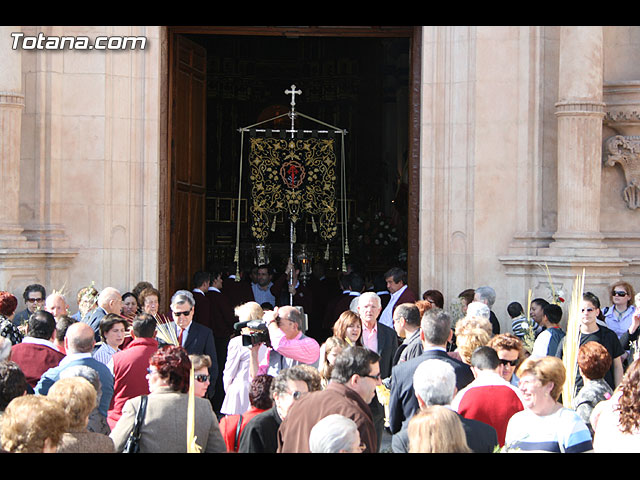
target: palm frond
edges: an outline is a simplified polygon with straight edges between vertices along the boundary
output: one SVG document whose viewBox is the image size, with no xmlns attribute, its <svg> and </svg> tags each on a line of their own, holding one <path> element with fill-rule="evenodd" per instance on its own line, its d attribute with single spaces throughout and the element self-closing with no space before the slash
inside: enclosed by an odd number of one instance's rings
<svg viewBox="0 0 640 480">
<path fill-rule="evenodd" d="M 173 322 L 168 322 L 164 317 L 162 318 L 155 314 L 156 322 L 156 334 L 164 343 L 179 346 L 179 343 L 175 325 Z"/>
<path fill-rule="evenodd" d="M 563 387 L 562 396 L 563 405 L 568 408 L 573 408 L 573 400 L 575 396 L 576 378 L 578 373 L 577 356 L 580 345 L 580 312 L 583 290 L 584 292 L 584 280 L 585 274 L 584 269 L 582 275 L 577 275 L 573 285 L 571 301 L 568 311 L 567 329 L 563 351 L 563 363 L 565 367 L 566 377 Z"/>
<path fill-rule="evenodd" d="M 187 419 L 187 453 L 200 453 L 201 448 L 197 443 L 197 438 L 195 435 L 195 377 L 193 364 L 191 364 L 190 379 Z"/>
</svg>

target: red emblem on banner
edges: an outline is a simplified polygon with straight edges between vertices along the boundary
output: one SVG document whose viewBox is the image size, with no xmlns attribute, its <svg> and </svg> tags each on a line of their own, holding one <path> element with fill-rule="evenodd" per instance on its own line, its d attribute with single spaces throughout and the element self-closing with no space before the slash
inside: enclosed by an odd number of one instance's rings
<svg viewBox="0 0 640 480">
<path fill-rule="evenodd" d="M 301 186 L 305 175 L 305 170 L 303 166 L 296 161 L 290 161 L 283 163 L 280 169 L 280 174 L 283 181 L 288 188 L 296 189 Z"/>
</svg>

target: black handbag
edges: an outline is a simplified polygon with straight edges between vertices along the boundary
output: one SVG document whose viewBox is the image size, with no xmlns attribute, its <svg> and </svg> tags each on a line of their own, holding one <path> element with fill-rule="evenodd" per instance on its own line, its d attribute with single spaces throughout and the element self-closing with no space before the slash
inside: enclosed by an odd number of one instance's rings
<svg viewBox="0 0 640 480">
<path fill-rule="evenodd" d="M 123 453 L 139 453 L 139 443 L 141 434 L 140 431 L 145 416 L 147 403 L 147 396 L 145 395 L 141 397 L 140 409 L 139 408 L 133 428 L 128 437 L 123 450 Z"/>
</svg>

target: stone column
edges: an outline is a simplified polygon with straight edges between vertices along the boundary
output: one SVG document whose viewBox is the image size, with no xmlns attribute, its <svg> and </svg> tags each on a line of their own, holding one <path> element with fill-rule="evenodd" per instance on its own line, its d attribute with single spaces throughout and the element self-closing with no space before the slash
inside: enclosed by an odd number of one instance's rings
<svg viewBox="0 0 640 480">
<path fill-rule="evenodd" d="M 603 30 L 601 26 L 562 26 L 560 36 L 559 81 L 559 98 L 556 104 L 556 113 L 558 121 L 558 197 L 557 230 L 553 237 L 555 241 L 550 245 L 549 253 L 573 256 L 616 256 L 617 252 L 608 250 L 602 241 L 603 236 L 600 232 L 600 200 L 602 161 L 602 129 L 605 106 L 603 102 Z"/>
<path fill-rule="evenodd" d="M 21 125 L 22 113 L 25 105 L 22 85 L 21 52 L 17 50 L 12 50 L 11 33 L 19 31 L 20 27 L 2 26 L 0 30 L 0 38 L 4 40 L 0 42 L 0 79 L 0 178 L 2 178 L 2 193 L 0 197 L 0 249 L 29 247 L 26 237 L 22 235 L 23 230 L 19 223 L 18 213 L 19 207 L 21 132 Z"/>
</svg>

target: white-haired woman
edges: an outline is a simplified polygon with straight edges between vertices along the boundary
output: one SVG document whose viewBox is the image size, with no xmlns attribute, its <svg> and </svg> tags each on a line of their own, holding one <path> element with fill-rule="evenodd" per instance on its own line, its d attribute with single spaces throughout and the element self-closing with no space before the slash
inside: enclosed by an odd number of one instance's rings
<svg viewBox="0 0 640 480">
<path fill-rule="evenodd" d="M 325 417 L 318 422 L 311 430 L 309 438 L 309 446 L 311 453 L 362 453 L 363 450 L 358 429 L 356 423 L 351 419 L 339 414 L 333 414 Z"/>
</svg>

